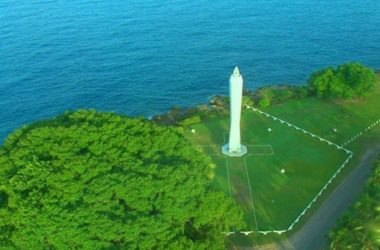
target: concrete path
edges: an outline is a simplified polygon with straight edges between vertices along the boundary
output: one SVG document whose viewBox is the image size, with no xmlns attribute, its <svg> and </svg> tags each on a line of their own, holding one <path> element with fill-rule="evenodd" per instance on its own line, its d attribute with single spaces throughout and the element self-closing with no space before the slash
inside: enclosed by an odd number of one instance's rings
<svg viewBox="0 0 380 250">
<path fill-rule="evenodd" d="M 380 150 L 380 146 L 378 146 L 373 149 L 368 151 L 364 156 L 361 165 L 352 171 L 349 176 L 344 179 L 340 185 L 330 195 L 318 210 L 301 229 L 290 237 L 290 244 L 297 250 L 305 250 L 303 249 L 314 250 L 327 249 L 329 244 L 327 236 L 328 232 L 334 227 L 337 221 L 350 205 L 354 203 L 359 198 L 362 193 L 369 174 L 370 173 L 375 159 Z"/>
</svg>

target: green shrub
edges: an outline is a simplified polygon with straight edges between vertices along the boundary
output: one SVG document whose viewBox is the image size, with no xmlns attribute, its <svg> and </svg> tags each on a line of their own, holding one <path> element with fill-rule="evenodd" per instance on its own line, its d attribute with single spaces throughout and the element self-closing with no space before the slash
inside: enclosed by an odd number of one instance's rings
<svg viewBox="0 0 380 250">
<path fill-rule="evenodd" d="M 196 115 L 185 119 L 178 124 L 185 127 L 187 127 L 194 124 L 200 123 L 202 120 L 200 116 L 198 115 Z"/>
<path fill-rule="evenodd" d="M 254 102 L 253 99 L 247 96 L 243 96 L 242 101 L 242 106 L 244 107 L 248 105 L 249 106 L 254 106 Z"/>
<path fill-rule="evenodd" d="M 262 109 L 263 108 L 269 107 L 271 102 L 269 98 L 268 97 L 264 97 L 264 98 L 260 100 L 259 105 Z"/>
<path fill-rule="evenodd" d="M 371 92 L 378 80 L 375 71 L 359 63 L 350 63 L 341 65 L 336 69 L 329 67 L 323 70 L 313 73 L 308 80 L 308 84 L 313 92 L 320 98 L 341 98 L 350 99 L 364 96 Z"/>
<path fill-rule="evenodd" d="M 290 88 L 277 88 L 272 90 L 273 96 L 271 101 L 274 103 L 281 103 L 285 102 L 285 101 L 293 98 L 294 97 L 293 93 Z"/>
<path fill-rule="evenodd" d="M 309 95 L 309 91 L 307 86 L 296 86 L 292 88 L 293 92 L 294 98 L 301 99 L 302 99 L 308 96 Z"/>
</svg>

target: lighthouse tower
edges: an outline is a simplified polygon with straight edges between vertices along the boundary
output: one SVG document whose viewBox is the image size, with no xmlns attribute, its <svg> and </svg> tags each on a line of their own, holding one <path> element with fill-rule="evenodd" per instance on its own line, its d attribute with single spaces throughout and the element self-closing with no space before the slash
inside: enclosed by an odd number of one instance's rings
<svg viewBox="0 0 380 250">
<path fill-rule="evenodd" d="M 222 147 L 222 152 L 229 156 L 234 156 L 238 157 L 243 155 L 247 153 L 247 149 L 245 145 L 241 145 L 240 124 L 241 114 L 242 98 L 243 88 L 243 79 L 237 66 L 236 66 L 230 78 L 230 83 L 229 81 L 230 89 L 230 126 L 229 143 Z"/>
</svg>

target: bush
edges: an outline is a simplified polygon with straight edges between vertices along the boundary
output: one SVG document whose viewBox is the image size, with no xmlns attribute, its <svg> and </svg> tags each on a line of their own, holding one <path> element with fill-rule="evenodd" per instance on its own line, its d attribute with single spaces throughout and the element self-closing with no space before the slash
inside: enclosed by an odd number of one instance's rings
<svg viewBox="0 0 380 250">
<path fill-rule="evenodd" d="M 271 102 L 274 97 L 274 93 L 273 92 L 274 87 L 266 87 L 258 90 L 258 94 L 261 98 L 260 99 L 266 98 L 270 100 Z"/>
<path fill-rule="evenodd" d="M 199 115 L 195 115 L 195 116 L 187 118 L 180 122 L 179 121 L 179 125 L 186 127 L 187 127 L 191 125 L 199 123 L 202 121 L 201 117 Z"/>
<path fill-rule="evenodd" d="M 309 91 L 307 86 L 295 86 L 294 88 L 293 86 L 293 91 L 294 97 L 298 99 L 302 99 L 308 96 L 309 95 Z"/>
<path fill-rule="evenodd" d="M 283 88 L 272 89 L 273 96 L 271 101 L 274 103 L 282 103 L 288 100 L 293 98 L 294 97 L 293 93 L 290 88 L 286 88 L 282 89 Z"/>
<path fill-rule="evenodd" d="M 259 104 L 261 108 L 264 108 L 269 107 L 271 102 L 269 98 L 268 97 L 264 97 L 264 98 L 260 100 Z"/>
<path fill-rule="evenodd" d="M 365 96 L 371 92 L 378 80 L 376 73 L 371 69 L 359 63 L 350 63 L 348 64 L 343 64 L 336 69 L 329 67 L 312 74 L 308 80 L 308 84 L 313 92 L 320 98 L 342 98 L 347 99 Z"/>
<path fill-rule="evenodd" d="M 254 102 L 253 99 L 247 96 L 243 96 L 242 101 L 242 106 L 244 107 L 248 105 L 249 106 L 254 106 Z"/>
</svg>

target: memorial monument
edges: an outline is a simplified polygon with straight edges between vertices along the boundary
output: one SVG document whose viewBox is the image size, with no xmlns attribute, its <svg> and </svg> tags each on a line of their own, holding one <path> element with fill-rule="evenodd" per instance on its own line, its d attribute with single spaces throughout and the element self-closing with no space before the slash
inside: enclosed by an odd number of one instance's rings
<svg viewBox="0 0 380 250">
<path fill-rule="evenodd" d="M 243 79 L 237 66 L 236 66 L 230 78 L 229 84 L 230 90 L 230 125 L 229 142 L 222 147 L 222 152 L 226 155 L 234 157 L 238 157 L 243 155 L 247 153 L 247 147 L 241 144 L 240 124 L 241 116 L 242 99 L 243 89 Z"/>
</svg>

